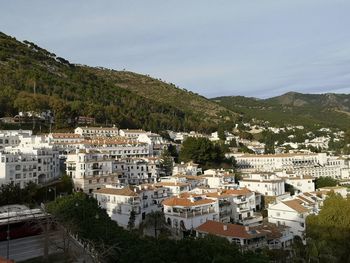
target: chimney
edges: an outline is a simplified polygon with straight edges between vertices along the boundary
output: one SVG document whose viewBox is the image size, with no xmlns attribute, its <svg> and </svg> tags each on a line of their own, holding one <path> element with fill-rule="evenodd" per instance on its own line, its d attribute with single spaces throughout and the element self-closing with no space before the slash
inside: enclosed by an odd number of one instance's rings
<svg viewBox="0 0 350 263">
<path fill-rule="evenodd" d="M 223 230 L 226 231 L 227 231 L 227 225 L 224 224 L 223 226 Z"/>
</svg>

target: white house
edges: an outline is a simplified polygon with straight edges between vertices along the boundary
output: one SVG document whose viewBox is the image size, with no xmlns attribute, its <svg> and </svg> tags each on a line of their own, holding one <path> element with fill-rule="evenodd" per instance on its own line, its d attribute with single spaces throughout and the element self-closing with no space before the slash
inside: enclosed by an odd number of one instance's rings
<svg viewBox="0 0 350 263">
<path fill-rule="evenodd" d="M 87 127 L 77 127 L 74 131 L 75 134 L 78 134 L 84 137 L 114 137 L 119 135 L 118 128 L 116 127 L 89 127 L 85 126 Z"/>
<path fill-rule="evenodd" d="M 172 174 L 174 175 L 178 174 L 193 175 L 197 175 L 202 173 L 202 168 L 199 167 L 199 164 L 193 163 L 194 162 L 189 162 L 185 163 L 183 162 L 180 164 L 175 164 L 173 167 L 173 169 Z"/>
<path fill-rule="evenodd" d="M 161 202 L 168 197 L 167 189 L 149 184 L 147 184 L 134 187 L 129 186 L 121 189 L 107 186 L 108 187 L 93 191 L 94 198 L 97 199 L 99 205 L 106 210 L 109 216 L 121 226 L 127 228 L 131 213 L 133 210 L 135 213 L 135 227 L 137 228 L 146 217 L 146 215 L 154 211 L 161 211 L 162 207 Z"/>
<path fill-rule="evenodd" d="M 180 182 L 176 180 L 177 181 L 163 181 L 156 183 L 156 186 L 163 187 L 169 189 L 169 193 L 171 196 L 176 195 L 178 195 L 184 192 L 188 192 L 190 189 L 190 183 Z"/>
<path fill-rule="evenodd" d="M 285 171 L 293 170 L 297 168 L 308 166 L 324 166 L 327 162 L 327 157 L 326 153 L 305 154 L 303 153 L 294 153 L 292 154 L 272 154 L 258 155 L 244 154 L 236 155 L 235 158 L 237 162 L 238 167 L 243 170 L 267 171 L 269 172 L 279 170 L 287 170 Z"/>
<path fill-rule="evenodd" d="M 186 198 L 172 197 L 167 199 L 162 202 L 164 209 L 165 218 L 167 223 L 173 228 L 179 231 L 184 231 L 193 229 L 199 226 L 208 220 L 219 221 L 219 205 L 217 200 L 215 200 L 199 197 L 192 197 Z"/>
<path fill-rule="evenodd" d="M 54 180 L 59 177 L 60 173 L 59 166 L 59 155 L 57 151 L 47 144 L 43 143 L 43 144 L 38 143 L 36 144 L 24 144 L 13 147 L 6 147 L 4 150 L 0 151 L 0 184 L 6 184 L 12 182 L 19 184 L 22 189 L 26 184 L 31 181 L 35 183 L 45 183 Z"/>
<path fill-rule="evenodd" d="M 285 186 L 284 181 L 276 176 L 276 174 L 272 173 L 260 173 L 258 174 L 250 174 L 246 177 L 243 177 L 239 182 L 240 187 L 245 188 L 261 193 L 262 195 L 269 196 L 279 196 L 285 194 Z"/>
<path fill-rule="evenodd" d="M 120 136 L 125 137 L 129 139 L 137 140 L 138 139 L 140 135 L 148 133 L 146 131 L 139 129 L 120 129 L 119 134 Z"/>
<path fill-rule="evenodd" d="M 296 191 L 301 192 L 311 192 L 315 191 L 315 185 L 314 180 L 316 179 L 310 176 L 306 176 L 300 175 L 302 176 L 290 177 L 284 178 L 284 179 L 286 183 L 293 186 Z"/>
<path fill-rule="evenodd" d="M 306 217 L 311 213 L 315 212 L 312 201 L 304 196 L 301 198 L 297 198 L 289 200 L 285 200 L 274 204 L 270 204 L 268 207 L 268 222 L 273 223 L 278 225 L 282 225 L 289 226 L 294 236 L 298 236 L 304 239 L 305 223 Z"/>
</svg>

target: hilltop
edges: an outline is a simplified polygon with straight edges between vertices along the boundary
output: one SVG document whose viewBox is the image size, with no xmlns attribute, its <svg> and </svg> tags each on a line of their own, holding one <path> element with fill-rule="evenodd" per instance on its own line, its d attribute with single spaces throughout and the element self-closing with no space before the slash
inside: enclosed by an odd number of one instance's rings
<svg viewBox="0 0 350 263">
<path fill-rule="evenodd" d="M 310 126 L 318 126 L 335 127 L 347 129 L 350 127 L 350 94 L 335 94 L 331 93 L 323 94 L 305 94 L 294 92 L 289 92 L 280 96 L 264 99 L 251 98 L 240 96 L 229 96 L 213 98 L 212 100 L 231 110 L 242 113 L 248 119 L 252 118 L 269 121 L 272 125 L 283 126 L 288 124 Z"/>
<path fill-rule="evenodd" d="M 201 96 L 148 76 L 126 71 L 119 71 L 73 64 L 63 58 L 59 57 L 29 41 L 19 41 L 3 33 L 0 33 L 0 85 L 1 89 L 0 100 L 0 117 L 7 116 L 13 116 L 20 111 L 39 111 L 49 109 L 55 113 L 56 128 L 75 126 L 74 120 L 78 116 L 85 116 L 94 117 L 97 123 L 107 125 L 116 124 L 121 127 L 140 128 L 156 131 L 167 129 L 178 130 L 185 130 L 208 131 L 215 130 L 219 122 L 236 120 L 237 114 Z"/>
</svg>

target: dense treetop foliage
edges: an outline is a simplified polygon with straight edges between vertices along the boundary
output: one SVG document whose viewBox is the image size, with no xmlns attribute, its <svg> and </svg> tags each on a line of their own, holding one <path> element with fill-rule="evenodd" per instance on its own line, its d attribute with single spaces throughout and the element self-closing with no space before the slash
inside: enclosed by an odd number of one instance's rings
<svg viewBox="0 0 350 263">
<path fill-rule="evenodd" d="M 318 215 L 311 215 L 307 217 L 306 226 L 307 246 L 304 258 L 308 258 L 310 262 L 349 262 L 350 252 L 350 241 L 349 243 L 350 235 L 350 198 L 345 199 L 338 195 L 333 194 L 324 201 L 324 205 Z"/>
<path fill-rule="evenodd" d="M 235 119 L 234 113 L 200 96 L 177 88 L 170 84 L 146 76 L 128 72 L 122 72 L 72 64 L 67 61 L 47 51 L 28 41 L 21 42 L 0 32 L 0 117 L 7 116 L 13 116 L 20 111 L 38 111 L 50 109 L 55 113 L 56 128 L 71 126 L 77 116 L 85 116 L 94 117 L 99 124 L 116 124 L 120 127 L 126 127 L 131 128 L 135 127 L 155 131 L 168 129 L 177 130 L 186 130 L 209 131 L 214 130 L 219 121 Z"/>
<path fill-rule="evenodd" d="M 49 186 L 44 187 L 36 184 L 30 181 L 23 189 L 19 185 L 12 182 L 8 184 L 2 184 L 0 187 L 0 206 L 6 205 L 17 204 L 24 204 L 33 207 L 38 206 L 41 202 L 45 202 L 49 200 L 54 200 L 55 196 L 59 196 L 61 194 L 71 194 L 73 187 L 73 183 L 70 177 L 64 175 L 59 181 Z"/>
<path fill-rule="evenodd" d="M 225 159 L 225 152 L 228 148 L 222 144 L 217 143 L 215 144 L 207 138 L 199 138 L 189 137 L 183 142 L 181 150 L 179 155 L 180 161 L 186 162 L 191 161 L 200 164 L 203 168 L 210 167 L 214 167 L 226 164 L 232 166 L 228 168 L 233 168 L 234 162 L 232 159 Z"/>
<path fill-rule="evenodd" d="M 329 176 L 325 177 L 320 177 L 315 180 L 315 185 L 316 189 L 324 187 L 330 187 L 337 186 L 338 182 L 337 180 Z"/>
</svg>

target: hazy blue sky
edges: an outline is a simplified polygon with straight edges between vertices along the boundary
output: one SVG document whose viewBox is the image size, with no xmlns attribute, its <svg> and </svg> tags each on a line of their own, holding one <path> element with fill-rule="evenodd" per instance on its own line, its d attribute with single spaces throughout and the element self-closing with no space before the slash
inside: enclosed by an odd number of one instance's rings
<svg viewBox="0 0 350 263">
<path fill-rule="evenodd" d="M 324 0 L 229 0 L 225 1 L 201 0 L 159 0 L 91 1 L 87 0 L 55 1 L 44 0 L 38 1 L 0 0 L 0 30 L 21 40 L 27 39 L 72 62 L 116 69 L 125 69 L 154 76 L 209 97 L 224 95 L 240 95 L 262 97 L 278 95 L 288 91 L 296 91 L 312 93 L 333 92 L 350 93 L 350 0 Z"/>
</svg>

